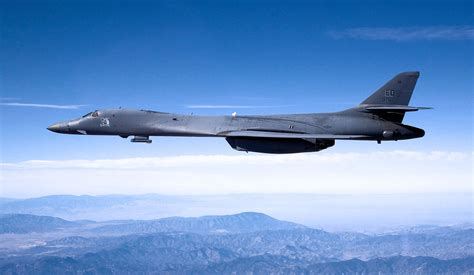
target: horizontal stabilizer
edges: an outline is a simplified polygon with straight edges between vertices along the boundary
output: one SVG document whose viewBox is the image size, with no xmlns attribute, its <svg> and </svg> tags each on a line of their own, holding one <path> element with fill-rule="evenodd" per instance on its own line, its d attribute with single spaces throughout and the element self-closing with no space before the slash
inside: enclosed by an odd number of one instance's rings
<svg viewBox="0 0 474 275">
<path fill-rule="evenodd" d="M 368 105 L 370 106 L 363 106 L 364 109 L 368 111 L 381 112 L 408 112 L 417 111 L 421 110 L 432 109 L 431 107 L 417 107 L 401 105 L 394 105 L 376 106 L 372 106 Z"/>
<path fill-rule="evenodd" d="M 289 139 L 287 138 L 304 139 L 364 139 L 370 137 L 365 135 L 344 135 L 322 134 L 315 134 L 297 133 L 279 132 L 259 131 L 251 130 L 245 131 L 234 131 L 222 133 L 218 134 L 226 137 L 244 137 L 267 138 L 284 138 Z"/>
</svg>

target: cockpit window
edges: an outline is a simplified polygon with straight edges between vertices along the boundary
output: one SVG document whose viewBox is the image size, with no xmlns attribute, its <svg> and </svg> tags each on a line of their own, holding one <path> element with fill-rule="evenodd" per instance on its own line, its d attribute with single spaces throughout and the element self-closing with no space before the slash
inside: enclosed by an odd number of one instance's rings
<svg viewBox="0 0 474 275">
<path fill-rule="evenodd" d="M 96 109 L 96 111 L 88 113 L 87 114 L 83 116 L 83 118 L 90 117 L 98 117 L 99 115 L 98 111 Z"/>
</svg>

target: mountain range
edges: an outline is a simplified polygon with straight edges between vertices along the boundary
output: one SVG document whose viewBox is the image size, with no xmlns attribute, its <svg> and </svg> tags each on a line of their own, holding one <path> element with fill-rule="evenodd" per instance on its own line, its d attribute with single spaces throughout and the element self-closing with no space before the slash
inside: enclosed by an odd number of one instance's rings
<svg viewBox="0 0 474 275">
<path fill-rule="evenodd" d="M 0 274 L 53 274 L 76 273 L 101 274 L 114 273 L 119 274 L 142 273 L 185 274 L 345 274 L 434 274 L 472 274 L 474 270 L 474 230 L 467 225 L 459 226 L 419 226 L 383 234 L 364 234 L 356 232 L 330 232 L 276 219 L 261 213 L 246 212 L 233 215 L 219 215 L 188 218 L 182 217 L 171 217 L 152 220 L 70 221 L 59 218 L 26 214 L 4 214 L 0 216 Z"/>
<path fill-rule="evenodd" d="M 472 194 L 458 193 L 434 194 L 406 194 L 372 195 L 286 194 L 240 194 L 218 195 L 170 195 L 154 194 L 132 195 L 56 195 L 22 199 L 0 198 L 0 214 L 7 214 L 11 213 L 58 217 L 67 220 L 92 220 L 97 221 L 120 220 L 152 220 L 168 217 L 196 217 L 206 215 L 225 215 L 244 212 L 260 212 L 284 220 L 306 225 L 315 228 L 322 228 L 332 231 L 354 231 L 370 233 L 384 233 L 390 231 L 403 229 L 421 224 L 452 225 L 462 223 L 472 223 Z"/>
</svg>

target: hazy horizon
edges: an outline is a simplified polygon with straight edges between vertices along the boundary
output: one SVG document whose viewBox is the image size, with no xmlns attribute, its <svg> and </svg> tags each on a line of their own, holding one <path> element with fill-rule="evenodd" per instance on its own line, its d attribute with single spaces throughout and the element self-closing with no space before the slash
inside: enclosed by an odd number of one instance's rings
<svg viewBox="0 0 474 275">
<path fill-rule="evenodd" d="M 183 197 L 194 196 L 206 197 L 207 196 L 229 196 L 252 195 L 290 195 L 313 196 L 388 196 L 411 195 L 447 195 L 445 194 L 453 195 L 460 194 L 465 195 L 474 194 L 474 189 L 473 192 L 431 192 L 409 193 L 375 193 L 365 194 L 343 193 L 334 194 L 330 193 L 272 193 L 271 192 L 265 193 L 252 193 L 250 192 L 234 193 L 204 194 L 176 194 L 154 193 L 153 192 L 147 193 L 130 193 L 132 194 L 118 193 L 95 194 L 87 193 L 76 194 L 60 193 L 54 193 L 46 195 L 26 197 L 18 197 L 0 196 L 0 198 L 7 199 L 21 200 L 53 196 L 73 196 L 77 197 L 84 196 L 98 197 L 103 196 L 105 197 L 110 196 L 145 196 L 149 195 L 166 196 L 172 197 L 173 196 Z"/>
<path fill-rule="evenodd" d="M 7 200 L 0 208 L 0 213 L 23 213 L 54 216 L 71 220 L 89 219 L 102 221 L 114 219 L 140 219 L 147 220 L 174 216 L 195 217 L 210 215 L 227 215 L 245 212 L 257 212 L 266 214 L 279 219 L 291 221 L 315 228 L 321 228 L 332 231 L 343 230 L 367 232 L 373 232 L 389 230 L 399 227 L 407 227 L 421 225 L 456 225 L 472 222 L 472 193 L 369 194 L 264 194 L 248 194 L 196 195 L 173 195 L 151 194 L 134 195 L 114 194 L 94 196 L 58 195 L 35 198 Z M 81 202 L 86 205 L 81 207 Z"/>
</svg>

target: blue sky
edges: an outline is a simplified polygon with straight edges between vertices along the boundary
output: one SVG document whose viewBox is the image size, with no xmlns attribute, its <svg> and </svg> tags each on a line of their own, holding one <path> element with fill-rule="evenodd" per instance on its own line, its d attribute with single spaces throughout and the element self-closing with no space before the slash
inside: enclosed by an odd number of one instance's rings
<svg viewBox="0 0 474 275">
<path fill-rule="evenodd" d="M 471 164 L 465 172 L 472 168 L 473 47 L 474 35 L 472 2 L 445 1 L 375 2 L 279 2 L 259 1 L 122 3 L 118 4 L 107 2 L 4 2 L 0 3 L 1 23 L 1 83 L 1 161 L 6 164 L 32 160 L 110 159 L 140 157 L 162 157 L 186 155 L 243 155 L 233 151 L 223 139 L 154 138 L 153 145 L 135 144 L 117 137 L 92 137 L 59 135 L 47 131 L 46 127 L 56 121 L 74 118 L 96 109 L 115 107 L 148 109 L 181 113 L 208 114 L 229 114 L 235 111 L 242 114 L 299 113 L 337 111 L 358 104 L 391 77 L 401 71 L 420 70 L 421 75 L 411 102 L 415 106 L 433 106 L 434 110 L 408 114 L 404 122 L 425 129 L 428 134 L 422 139 L 381 144 L 358 142 L 339 142 L 336 147 L 329 149 L 332 153 L 391 151 L 396 150 L 459 152 L 466 155 Z M 73 107 L 65 109 L 19 106 L 18 103 L 57 105 Z M 235 106 L 227 108 L 189 108 L 194 105 Z"/>
</svg>

